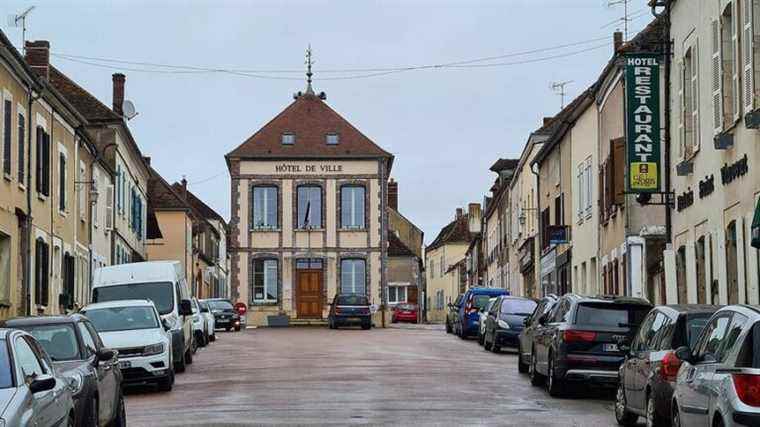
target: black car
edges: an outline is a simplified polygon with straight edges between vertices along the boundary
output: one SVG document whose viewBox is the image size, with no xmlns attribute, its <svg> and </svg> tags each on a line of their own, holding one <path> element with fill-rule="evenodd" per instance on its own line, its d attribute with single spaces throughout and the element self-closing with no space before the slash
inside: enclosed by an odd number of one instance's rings
<svg viewBox="0 0 760 427">
<path fill-rule="evenodd" d="M 122 379 L 116 352 L 104 347 L 94 327 L 84 315 L 75 314 L 68 316 L 45 316 L 10 319 L 4 322 L 3 327 L 23 330 L 34 336 L 51 358 L 56 369 L 63 375 L 72 379 L 75 410 L 75 421 L 77 426 L 109 425 L 126 426 L 126 413 L 121 389 Z"/>
<path fill-rule="evenodd" d="M 529 298 L 509 296 L 499 296 L 491 307 L 485 320 L 485 328 L 483 340 L 485 349 L 497 353 L 503 348 L 507 347 L 517 349 L 519 346 L 519 335 L 524 327 L 524 321 L 536 308 L 537 304 L 535 300 Z"/>
<path fill-rule="evenodd" d="M 234 328 L 235 331 L 240 331 L 241 325 L 240 316 L 230 300 L 218 298 L 219 299 L 208 299 L 204 300 L 208 305 L 215 319 L 215 328 L 218 329 L 222 328 L 229 332 Z"/>
<path fill-rule="evenodd" d="M 339 294 L 335 296 L 330 308 L 328 319 L 328 325 L 332 330 L 342 326 L 359 325 L 365 330 L 370 329 L 372 325 L 371 312 L 369 300 L 365 295 L 351 294 Z"/>
<path fill-rule="evenodd" d="M 637 298 L 614 296 L 585 297 L 572 294 L 567 294 L 559 299 L 550 312 L 539 318 L 539 325 L 534 336 L 530 369 L 532 384 L 536 386 L 545 383 L 547 390 L 551 396 L 559 396 L 569 389 L 572 383 L 593 383 L 600 386 L 617 387 L 618 371 L 626 354 L 619 348 L 618 343 L 631 337 L 653 306 L 647 301 Z"/>
<path fill-rule="evenodd" d="M 459 321 L 458 318 L 459 309 L 461 305 L 464 294 L 460 294 L 456 299 L 454 303 L 449 303 L 447 307 L 446 322 L 446 333 L 453 333 L 454 331 L 453 326 Z"/>
<path fill-rule="evenodd" d="M 551 310 L 558 299 L 556 295 L 550 294 L 540 299 L 533 313 L 524 320 L 524 327 L 520 333 L 518 339 L 518 371 L 521 373 L 528 373 L 529 367 L 532 355 L 533 339 L 536 331 L 540 326 L 539 319 Z"/>
<path fill-rule="evenodd" d="M 670 305 L 656 307 L 645 318 L 628 349 L 628 354 L 619 371 L 619 382 L 616 400 L 615 413 L 618 423 L 622 425 L 634 425 L 640 416 L 646 417 L 649 426 L 667 424 L 671 413 L 671 404 L 676 378 L 681 362 L 675 355 L 675 350 L 683 346 L 693 347 L 699 335 L 711 316 L 721 307 L 709 305 Z"/>
</svg>

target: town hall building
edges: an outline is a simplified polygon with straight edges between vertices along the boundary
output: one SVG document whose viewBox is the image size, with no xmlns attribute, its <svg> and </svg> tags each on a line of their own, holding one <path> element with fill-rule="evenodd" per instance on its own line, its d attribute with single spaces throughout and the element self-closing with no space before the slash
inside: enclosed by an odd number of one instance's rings
<svg viewBox="0 0 760 427">
<path fill-rule="evenodd" d="M 367 294 L 371 303 L 379 308 L 372 319 L 377 326 L 390 322 L 386 300 L 387 226 L 387 202 L 388 180 L 394 157 L 378 146 L 327 105 L 325 93 L 315 94 L 309 78 L 308 90 L 296 94 L 292 103 L 262 128 L 226 156 L 231 179 L 231 211 L 230 238 L 232 299 L 248 303 L 248 325 L 272 325 L 276 322 L 327 319 L 329 304 L 337 293 Z"/>
</svg>

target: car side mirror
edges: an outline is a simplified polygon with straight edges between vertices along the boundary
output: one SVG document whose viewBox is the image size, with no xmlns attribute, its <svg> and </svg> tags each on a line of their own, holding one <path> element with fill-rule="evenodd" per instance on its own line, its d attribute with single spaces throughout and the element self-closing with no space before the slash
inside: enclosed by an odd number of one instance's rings
<svg viewBox="0 0 760 427">
<path fill-rule="evenodd" d="M 97 354 L 97 360 L 100 362 L 109 361 L 115 358 L 117 354 L 118 353 L 114 350 L 110 349 L 101 349 Z"/>
<path fill-rule="evenodd" d="M 687 346 L 682 346 L 675 350 L 675 356 L 682 361 L 689 363 L 694 363 L 695 358 L 691 349 Z"/>
<path fill-rule="evenodd" d="M 185 299 L 180 301 L 179 310 L 179 315 L 184 316 L 190 316 L 193 314 L 192 311 L 192 304 L 190 300 Z"/>
<path fill-rule="evenodd" d="M 171 330 L 172 326 L 169 320 L 165 318 L 164 317 L 161 321 L 163 329 L 166 331 L 167 331 Z"/>
<path fill-rule="evenodd" d="M 53 389 L 56 385 L 56 379 L 51 375 L 39 375 L 33 379 L 29 386 L 30 391 L 34 394 L 41 392 L 46 391 Z"/>
</svg>

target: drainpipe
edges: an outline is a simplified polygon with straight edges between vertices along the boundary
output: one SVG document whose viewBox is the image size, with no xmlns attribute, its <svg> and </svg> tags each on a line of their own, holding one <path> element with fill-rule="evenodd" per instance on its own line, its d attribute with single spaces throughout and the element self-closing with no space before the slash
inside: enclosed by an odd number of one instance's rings
<svg viewBox="0 0 760 427">
<path fill-rule="evenodd" d="M 24 260 L 24 265 L 25 275 L 23 283 L 25 303 L 25 316 L 31 316 L 31 290 L 32 258 L 33 226 L 32 203 L 32 163 L 31 159 L 32 155 L 32 109 L 34 101 L 40 98 L 40 94 L 34 95 L 35 89 L 39 89 L 39 86 L 33 87 L 30 83 L 27 87 L 28 100 L 27 107 L 27 133 L 26 138 L 27 142 L 26 159 L 27 163 L 26 172 L 27 187 L 26 194 L 27 203 L 26 230 L 26 256 Z"/>
<path fill-rule="evenodd" d="M 98 203 L 90 200 L 89 213 L 88 212 L 89 220 L 88 232 L 89 250 L 89 279 L 86 300 L 89 298 L 92 285 L 93 275 L 93 229 L 94 228 L 93 221 L 93 205 Z M 116 147 L 117 143 L 109 143 L 100 151 L 95 144 L 95 149 L 96 155 L 90 164 L 90 174 L 91 188 L 93 187 L 97 188 L 97 184 L 94 180 L 94 168 L 96 163 L 103 159 L 106 150 L 112 147 Z M 77 129 L 77 133 L 81 133 L 82 125 Z M 105 228 L 105 224 L 101 225 Z"/>
<path fill-rule="evenodd" d="M 541 189 L 540 185 L 539 172 L 534 169 L 535 163 L 531 163 L 530 168 L 531 173 L 535 175 L 536 185 L 536 201 L 535 199 L 536 224 L 538 224 L 538 234 L 539 240 L 534 248 L 534 258 L 536 249 L 538 247 L 538 254 L 541 254 L 543 247 L 543 228 L 540 222 L 540 216 L 541 214 L 540 209 Z M 534 272 L 534 284 L 537 289 L 541 284 L 540 257 L 534 260 L 534 268 L 537 272 Z M 535 293 L 536 289 L 533 289 L 531 293 Z M 534 294 L 529 296 L 534 297 Z"/>
</svg>

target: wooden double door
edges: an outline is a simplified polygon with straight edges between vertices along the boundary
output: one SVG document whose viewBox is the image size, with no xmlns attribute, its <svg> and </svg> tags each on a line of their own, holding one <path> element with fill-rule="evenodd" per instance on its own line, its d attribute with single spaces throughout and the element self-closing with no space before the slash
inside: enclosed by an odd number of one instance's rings
<svg viewBox="0 0 760 427">
<path fill-rule="evenodd" d="M 320 270 L 297 270 L 296 291 L 296 306 L 298 318 L 317 319 L 321 319 L 323 311 L 323 297 L 322 293 L 323 281 L 323 272 Z"/>
</svg>

